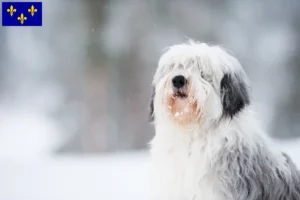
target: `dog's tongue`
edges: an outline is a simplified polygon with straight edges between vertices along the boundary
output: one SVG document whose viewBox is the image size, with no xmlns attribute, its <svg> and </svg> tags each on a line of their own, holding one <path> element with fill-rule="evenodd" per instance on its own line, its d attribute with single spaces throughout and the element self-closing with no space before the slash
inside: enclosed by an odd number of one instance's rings
<svg viewBox="0 0 300 200">
<path fill-rule="evenodd" d="M 178 98 L 174 101 L 176 102 L 174 103 L 176 108 L 180 110 L 184 108 L 187 104 L 187 101 L 184 99 Z"/>
<path fill-rule="evenodd" d="M 175 109 L 175 114 L 174 112 L 175 117 L 177 117 L 181 116 L 186 113 L 190 112 L 188 101 L 185 99 L 183 99 L 177 98 L 174 103 L 173 106 L 174 111 Z"/>
</svg>

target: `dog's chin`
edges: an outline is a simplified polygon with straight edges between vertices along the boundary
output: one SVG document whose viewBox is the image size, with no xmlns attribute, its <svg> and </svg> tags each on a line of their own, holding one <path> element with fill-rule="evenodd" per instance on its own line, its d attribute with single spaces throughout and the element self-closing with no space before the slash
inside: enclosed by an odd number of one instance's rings
<svg viewBox="0 0 300 200">
<path fill-rule="evenodd" d="M 198 121 L 199 119 L 200 110 L 196 100 L 195 100 L 194 96 L 181 91 L 179 92 L 177 91 L 167 97 L 168 99 L 167 103 L 169 115 L 170 115 L 171 120 L 180 125 L 185 125 L 192 124 Z"/>
</svg>

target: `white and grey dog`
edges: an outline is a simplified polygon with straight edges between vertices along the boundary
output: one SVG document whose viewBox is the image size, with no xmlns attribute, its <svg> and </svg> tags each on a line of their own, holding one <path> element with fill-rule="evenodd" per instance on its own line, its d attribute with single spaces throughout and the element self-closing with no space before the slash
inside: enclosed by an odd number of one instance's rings
<svg viewBox="0 0 300 200">
<path fill-rule="evenodd" d="M 204 43 L 189 42 L 185 44 L 181 44 L 170 47 L 160 59 L 153 83 L 153 92 L 150 104 L 150 110 L 156 133 L 151 143 L 151 152 L 153 161 L 154 177 L 154 195 L 153 199 L 158 200 L 300 200 L 300 178 L 299 171 L 288 156 L 273 146 L 270 140 L 261 130 L 255 120 L 250 108 L 249 87 L 247 77 L 238 60 L 220 47 L 216 46 L 210 46 Z"/>
</svg>

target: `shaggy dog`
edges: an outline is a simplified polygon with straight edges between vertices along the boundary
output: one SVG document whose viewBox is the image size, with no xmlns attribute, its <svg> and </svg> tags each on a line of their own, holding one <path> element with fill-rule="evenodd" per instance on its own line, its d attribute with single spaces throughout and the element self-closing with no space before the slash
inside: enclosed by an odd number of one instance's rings
<svg viewBox="0 0 300 200">
<path fill-rule="evenodd" d="M 267 136 L 262 132 L 251 111 L 248 79 L 238 60 L 220 47 L 216 46 L 210 46 L 204 43 L 189 42 L 185 44 L 181 44 L 170 47 L 160 59 L 153 81 L 153 92 L 150 107 L 151 118 L 154 124 L 156 133 L 151 143 L 151 151 L 153 162 L 153 200 L 300 200 L 300 176 L 299 171 L 287 155 L 275 148 Z"/>
</svg>

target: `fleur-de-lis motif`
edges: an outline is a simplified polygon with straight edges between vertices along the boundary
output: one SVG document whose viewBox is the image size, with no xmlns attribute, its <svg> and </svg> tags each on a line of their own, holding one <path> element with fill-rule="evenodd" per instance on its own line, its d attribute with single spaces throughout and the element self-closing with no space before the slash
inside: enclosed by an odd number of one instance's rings
<svg viewBox="0 0 300 200">
<path fill-rule="evenodd" d="M 23 15 L 25 14 L 22 13 L 21 14 L 18 18 L 18 19 L 22 25 L 23 23 L 24 25 L 24 21 L 27 20 L 27 17 Z"/>
<path fill-rule="evenodd" d="M 10 9 L 7 9 L 7 12 L 9 12 L 11 17 L 12 15 L 13 17 L 13 14 L 17 11 L 12 5 L 8 8 Z"/>
<path fill-rule="evenodd" d="M 34 16 L 34 14 L 38 11 L 34 6 L 33 4 L 31 7 L 31 8 L 28 9 L 28 12 L 31 13 L 32 16 Z"/>
</svg>

